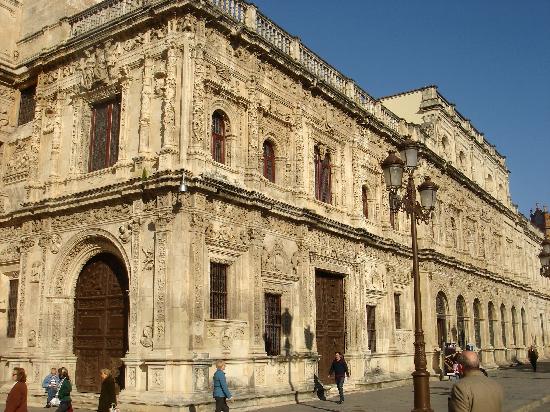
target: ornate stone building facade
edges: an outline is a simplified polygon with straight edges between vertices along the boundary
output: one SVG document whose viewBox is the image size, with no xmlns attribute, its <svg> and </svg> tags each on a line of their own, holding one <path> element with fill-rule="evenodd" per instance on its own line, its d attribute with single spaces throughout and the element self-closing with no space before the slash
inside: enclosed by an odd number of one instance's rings
<svg viewBox="0 0 550 412">
<path fill-rule="evenodd" d="M 249 4 L 238 0 L 154 0 L 60 1 L 50 9 L 51 2 L 34 0 L 32 7 L 17 0 L 0 0 L 0 26 L 10 40 L 0 52 L 0 358 L 4 382 L 15 365 L 27 368 L 32 394 L 41 397 L 40 382 L 51 366 L 66 364 L 75 380 L 78 399 L 97 389 L 97 370 L 108 365 L 118 374 L 124 408 L 137 410 L 205 408 L 211 397 L 209 385 L 215 359 L 226 358 L 228 380 L 244 406 L 294 399 L 295 392 L 310 391 L 314 374 L 322 376 L 333 351 L 344 351 L 353 372 L 350 382 L 358 388 L 368 383 L 409 377 L 412 368 L 413 334 L 410 239 L 406 217 L 398 217 L 393 228 L 379 162 L 408 135 L 421 143 L 424 159 L 419 172 L 429 174 L 441 187 L 433 221 L 419 228 L 424 325 L 432 372 L 438 373 L 441 342 L 475 343 L 487 367 L 526 356 L 525 347 L 534 342 L 545 352 L 548 344 L 549 281 L 539 275 L 540 233 L 511 205 L 508 189 L 508 171 L 503 157 L 432 86 L 377 101 Z M 32 31 L 38 13 L 46 27 Z"/>
</svg>

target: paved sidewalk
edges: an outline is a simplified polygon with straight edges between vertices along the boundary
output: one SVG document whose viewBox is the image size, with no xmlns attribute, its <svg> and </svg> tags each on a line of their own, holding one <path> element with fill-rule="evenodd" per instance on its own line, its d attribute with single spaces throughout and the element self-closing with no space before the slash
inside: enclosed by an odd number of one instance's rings
<svg viewBox="0 0 550 412">
<path fill-rule="evenodd" d="M 533 373 L 528 365 L 488 372 L 488 374 L 502 385 L 505 393 L 504 412 L 545 412 L 550 411 L 550 362 L 540 362 L 538 373 Z M 409 412 L 413 405 L 413 394 L 412 385 L 400 387 L 347 394 L 345 403 L 341 405 L 336 403 L 337 396 L 326 401 L 319 401 L 294 404 L 271 408 L 258 409 L 257 412 L 399 412 Z M 432 407 L 435 412 L 447 412 L 447 400 L 452 384 L 448 381 L 432 381 L 430 386 Z M 55 411 L 55 408 L 47 409 L 43 408 L 29 407 L 29 412 L 38 412 Z M 75 407 L 75 412 L 89 412 L 89 410 Z M 0 411 L 4 410 L 4 405 L 0 403 Z M 231 410 L 238 410 L 237 406 Z"/>
<path fill-rule="evenodd" d="M 550 410 L 550 362 L 541 362 L 537 373 L 532 372 L 530 366 L 525 365 L 489 372 L 489 376 L 495 379 L 503 386 L 505 394 L 504 412 L 525 412 L 532 411 L 541 412 Z M 412 384 L 402 387 L 347 394 L 344 404 L 337 404 L 338 396 L 333 397 L 325 401 L 319 401 L 269 408 L 259 409 L 258 412 L 338 412 L 342 411 L 351 412 L 409 412 L 413 406 L 413 393 Z M 431 404 L 434 412 L 447 412 L 447 399 L 453 384 L 448 381 L 432 381 L 430 385 L 431 389 Z"/>
</svg>

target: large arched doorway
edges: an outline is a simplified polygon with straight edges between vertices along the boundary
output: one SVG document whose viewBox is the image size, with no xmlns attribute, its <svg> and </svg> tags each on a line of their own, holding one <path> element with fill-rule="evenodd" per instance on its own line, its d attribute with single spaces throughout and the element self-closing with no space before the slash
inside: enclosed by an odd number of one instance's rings
<svg viewBox="0 0 550 412">
<path fill-rule="evenodd" d="M 128 285 L 127 271 L 117 258 L 110 254 L 103 253 L 94 257 L 86 263 L 79 276 L 76 287 L 75 296 L 75 308 L 73 342 L 74 352 L 77 357 L 76 372 L 76 386 L 80 392 L 99 392 L 101 383 L 99 377 L 99 371 L 103 368 L 111 369 L 120 387 L 124 389 L 124 373 L 122 359 L 128 349 L 128 322 L 129 304 L 127 295 Z"/>
</svg>

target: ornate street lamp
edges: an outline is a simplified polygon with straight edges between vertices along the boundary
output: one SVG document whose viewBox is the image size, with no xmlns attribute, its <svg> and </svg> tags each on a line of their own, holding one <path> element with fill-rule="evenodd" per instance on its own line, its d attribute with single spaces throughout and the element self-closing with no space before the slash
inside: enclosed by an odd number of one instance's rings
<svg viewBox="0 0 550 412">
<path fill-rule="evenodd" d="M 407 214 L 411 221 L 411 231 L 413 258 L 413 275 L 415 318 L 415 350 L 414 359 L 415 369 L 413 373 L 414 399 L 414 407 L 413 412 L 431 412 L 429 384 L 429 373 L 426 368 L 427 364 L 425 349 L 424 333 L 422 327 L 421 293 L 419 271 L 417 235 L 417 221 L 428 222 L 435 207 L 438 187 L 428 176 L 424 182 L 417 187 L 420 194 L 420 204 L 416 199 L 416 191 L 414 181 L 414 172 L 417 166 L 418 158 L 418 143 L 408 138 L 401 147 L 401 155 L 405 160 L 397 156 L 394 151 L 390 151 L 388 156 L 381 164 L 384 174 L 386 186 L 389 193 L 389 203 L 392 216 L 400 210 L 404 210 Z M 407 184 L 403 198 L 398 193 L 402 185 L 403 170 L 408 175 Z"/>
<path fill-rule="evenodd" d="M 545 238 L 542 243 L 542 251 L 539 255 L 540 260 L 541 264 L 541 275 L 547 278 L 550 278 L 550 239 L 546 238 Z"/>
</svg>

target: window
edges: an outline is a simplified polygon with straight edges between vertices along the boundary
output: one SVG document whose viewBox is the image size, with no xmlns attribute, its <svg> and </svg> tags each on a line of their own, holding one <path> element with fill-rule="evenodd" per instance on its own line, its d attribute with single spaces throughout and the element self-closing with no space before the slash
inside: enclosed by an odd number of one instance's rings
<svg viewBox="0 0 550 412">
<path fill-rule="evenodd" d="M 362 189 L 362 201 L 363 213 L 364 217 L 368 219 L 369 214 L 368 209 L 368 188 L 365 186 L 363 186 Z"/>
<path fill-rule="evenodd" d="M 376 353 L 376 331 L 375 312 L 376 306 L 366 305 L 367 323 L 367 328 L 368 348 L 372 353 Z"/>
<path fill-rule="evenodd" d="M 401 319 L 400 300 L 400 294 L 394 294 L 394 301 L 395 321 L 395 328 L 397 329 L 401 329 Z"/>
<path fill-rule="evenodd" d="M 36 86 L 32 86 L 27 88 L 20 91 L 20 105 L 19 110 L 18 125 L 22 125 L 27 123 L 33 120 L 35 115 L 36 97 Z"/>
<path fill-rule="evenodd" d="M 224 164 L 225 162 L 225 151 L 226 129 L 226 123 L 224 114 L 220 111 L 215 111 L 212 117 L 212 157 L 214 161 Z"/>
<path fill-rule="evenodd" d="M 210 315 L 211 319 L 227 319 L 227 265 L 213 262 L 210 262 Z"/>
<path fill-rule="evenodd" d="M 265 178 L 272 182 L 275 182 L 275 154 L 273 145 L 270 141 L 266 140 L 263 145 L 263 174 Z"/>
<path fill-rule="evenodd" d="M 265 342 L 265 349 L 268 356 L 276 356 L 280 354 L 281 340 L 281 296 L 273 294 L 265 294 L 265 332 L 264 336 Z"/>
<path fill-rule="evenodd" d="M 545 336 L 544 327 L 543 316 L 544 315 L 540 314 L 540 323 L 541 331 L 542 345 L 545 346 Z"/>
<path fill-rule="evenodd" d="M 8 313 L 7 337 L 14 338 L 16 333 L 17 304 L 18 300 L 18 293 L 19 279 L 11 279 L 9 283 Z"/>
<path fill-rule="evenodd" d="M 90 143 L 90 149 L 89 170 L 90 172 L 106 168 L 114 165 L 118 159 L 120 118 L 120 94 L 115 99 L 96 104 L 92 108 L 92 120 Z"/>
<path fill-rule="evenodd" d="M 320 146 L 315 146 L 315 196 L 318 201 L 331 204 L 331 164 L 330 155 L 327 150 L 323 157 Z"/>
</svg>

